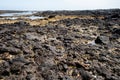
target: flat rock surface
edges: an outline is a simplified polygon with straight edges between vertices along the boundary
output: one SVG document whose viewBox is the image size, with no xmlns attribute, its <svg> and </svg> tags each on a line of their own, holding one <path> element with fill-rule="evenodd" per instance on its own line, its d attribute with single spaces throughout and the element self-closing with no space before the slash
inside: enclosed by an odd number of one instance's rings
<svg viewBox="0 0 120 80">
<path fill-rule="evenodd" d="M 48 18 L 47 19 L 39 20 L 11 20 L 11 22 L 8 20 L 0 20 L 0 80 L 120 80 L 120 10 L 115 9 L 117 10 L 89 11 L 72 11 L 64 12 L 66 11 L 56 12 L 45 12 L 41 13 L 39 12 L 33 15 L 40 16 L 48 16 Z"/>
</svg>

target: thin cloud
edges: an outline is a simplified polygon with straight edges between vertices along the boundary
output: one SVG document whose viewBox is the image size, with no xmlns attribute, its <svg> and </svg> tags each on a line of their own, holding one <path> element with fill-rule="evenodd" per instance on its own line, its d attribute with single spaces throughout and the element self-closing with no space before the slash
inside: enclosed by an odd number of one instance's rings
<svg viewBox="0 0 120 80">
<path fill-rule="evenodd" d="M 15 9 L 20 10 L 77 10 L 92 9 L 100 9 L 115 8 L 120 8 L 120 4 L 119 6 L 120 0 L 1 0 L 0 3 L 0 9 L 13 9 L 17 10 Z"/>
</svg>

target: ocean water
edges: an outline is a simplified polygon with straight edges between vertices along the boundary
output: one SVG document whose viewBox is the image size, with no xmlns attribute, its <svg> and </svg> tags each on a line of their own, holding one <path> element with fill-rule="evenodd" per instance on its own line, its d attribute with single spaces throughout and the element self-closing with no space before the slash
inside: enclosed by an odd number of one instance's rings
<svg viewBox="0 0 120 80">
<path fill-rule="evenodd" d="M 22 18 L 21 16 L 25 16 L 23 17 L 25 19 L 32 19 L 30 20 L 40 19 L 44 19 L 46 17 L 35 16 L 31 15 L 37 12 L 29 11 L 28 12 L 24 12 L 12 13 L 8 13 L 0 14 L 0 17 L 3 17 L 1 18 L 0 19 L 7 19 L 14 20 L 20 18 Z M 28 16 L 30 17 L 25 17 Z"/>
<path fill-rule="evenodd" d="M 29 16 L 31 17 L 27 17 L 32 20 L 39 19 L 44 19 L 45 17 L 33 16 Z"/>
<path fill-rule="evenodd" d="M 5 17 L 6 17 L 9 16 L 7 17 L 14 16 L 18 16 L 27 15 L 31 15 L 36 12 L 29 11 L 28 12 L 24 12 L 12 13 L 8 13 L 0 14 L 0 16 Z"/>
</svg>

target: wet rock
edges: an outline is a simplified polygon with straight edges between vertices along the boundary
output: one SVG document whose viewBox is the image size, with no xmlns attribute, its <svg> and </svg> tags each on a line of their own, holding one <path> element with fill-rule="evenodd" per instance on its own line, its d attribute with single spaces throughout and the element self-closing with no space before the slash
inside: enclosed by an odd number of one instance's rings
<svg viewBox="0 0 120 80">
<path fill-rule="evenodd" d="M 98 36 L 95 41 L 96 44 L 108 44 L 110 42 L 109 37 L 105 36 Z"/>
</svg>

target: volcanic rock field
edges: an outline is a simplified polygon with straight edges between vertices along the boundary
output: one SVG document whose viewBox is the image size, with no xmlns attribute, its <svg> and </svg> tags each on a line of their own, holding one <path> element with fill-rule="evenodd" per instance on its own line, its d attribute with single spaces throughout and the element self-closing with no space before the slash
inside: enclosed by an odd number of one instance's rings
<svg viewBox="0 0 120 80">
<path fill-rule="evenodd" d="M 24 15 L 4 16 L 0 16 L 0 76 L 0 80 L 120 80 L 120 9 L 112 9 L 108 10 L 94 10 L 88 11 L 90 10 L 82 11 L 46 11 L 40 12 L 36 11 L 31 14 Z M 0 11 L 0 15 L 2 14 L 9 13 L 21 13 L 18 11 Z M 32 16 L 39 17 L 37 18 L 31 19 L 28 17 Z"/>
</svg>

